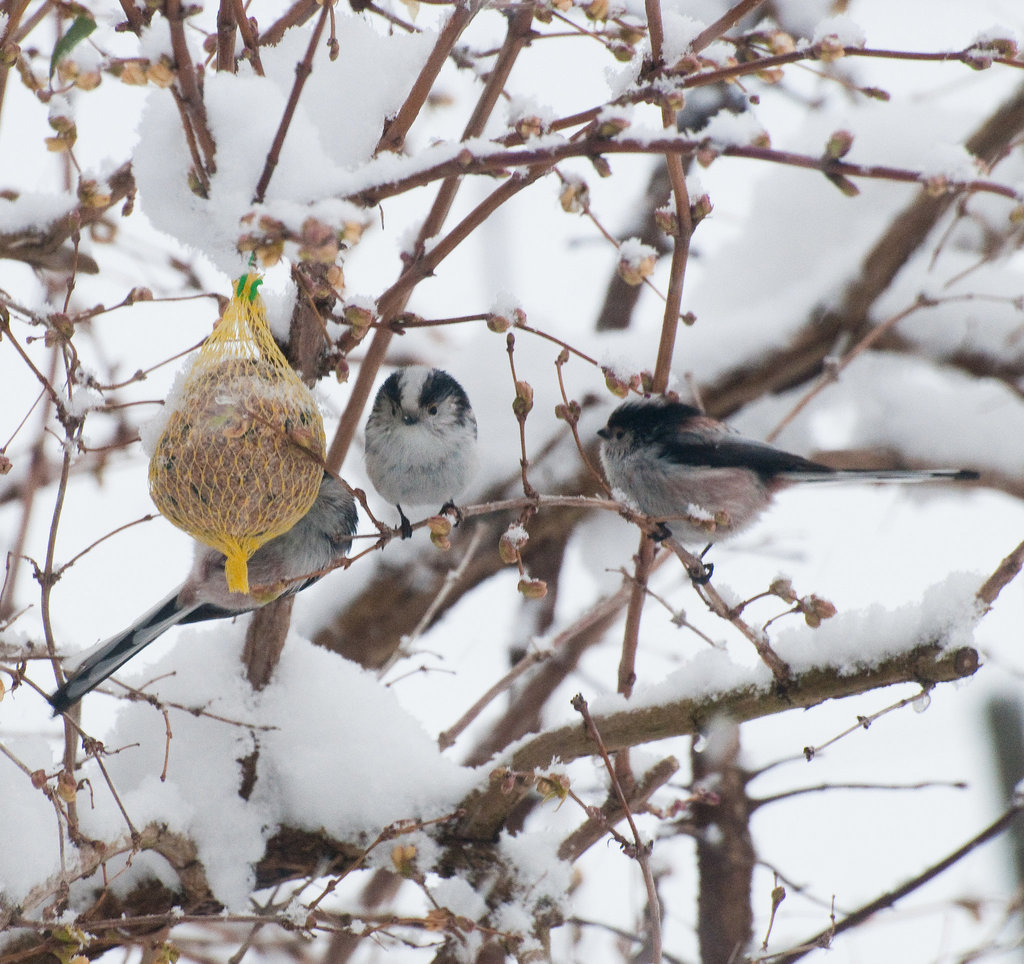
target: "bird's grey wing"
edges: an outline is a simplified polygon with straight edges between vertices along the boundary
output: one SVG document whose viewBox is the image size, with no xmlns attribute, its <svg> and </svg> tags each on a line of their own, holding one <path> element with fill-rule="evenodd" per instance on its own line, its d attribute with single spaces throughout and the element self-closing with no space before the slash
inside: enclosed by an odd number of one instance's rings
<svg viewBox="0 0 1024 964">
<path fill-rule="evenodd" d="M 780 450 L 764 443 L 725 434 L 711 437 L 693 432 L 680 432 L 671 437 L 661 439 L 661 456 L 673 464 L 700 467 L 729 468 L 746 468 L 767 479 L 790 473 L 833 473 L 830 468 L 797 455 Z"/>
<path fill-rule="evenodd" d="M 699 467 L 746 468 L 756 473 L 765 481 L 779 479 L 788 482 L 854 481 L 914 482 L 941 479 L 968 481 L 978 479 L 978 472 L 962 469 L 940 469 L 912 470 L 859 468 L 839 470 L 779 449 L 765 443 L 726 434 L 710 437 L 703 434 L 683 431 L 661 439 L 660 455 L 673 464 Z"/>
</svg>

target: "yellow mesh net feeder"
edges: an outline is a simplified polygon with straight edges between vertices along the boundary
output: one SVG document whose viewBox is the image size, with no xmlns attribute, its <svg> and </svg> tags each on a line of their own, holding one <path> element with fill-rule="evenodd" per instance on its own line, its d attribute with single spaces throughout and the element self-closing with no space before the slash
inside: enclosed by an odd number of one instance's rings
<svg viewBox="0 0 1024 964">
<path fill-rule="evenodd" d="M 152 499 L 162 514 L 194 538 L 226 554 L 226 580 L 230 591 L 249 592 L 247 561 L 261 545 L 291 528 L 314 504 L 322 478 L 325 441 L 323 422 L 311 393 L 294 372 L 273 339 L 258 290 L 263 278 L 252 272 L 239 278 L 223 316 L 202 346 L 185 379 L 179 402 L 171 413 L 149 464 L 149 482 Z"/>
</svg>

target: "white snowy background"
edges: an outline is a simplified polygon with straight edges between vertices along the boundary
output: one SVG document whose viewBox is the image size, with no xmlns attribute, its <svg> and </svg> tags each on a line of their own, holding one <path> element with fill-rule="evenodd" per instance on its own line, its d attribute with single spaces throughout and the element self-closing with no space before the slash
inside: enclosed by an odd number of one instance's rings
<svg viewBox="0 0 1024 964">
<path fill-rule="evenodd" d="M 285 822 L 365 845 L 391 820 L 440 817 L 488 776 L 459 760 L 502 707 L 501 700 L 445 753 L 435 740 L 507 667 L 508 647 L 530 642 L 531 630 L 512 568 L 479 587 L 415 643 L 417 651 L 379 678 L 308 642 L 327 615 L 361 590 L 376 567 L 436 552 L 423 535 L 329 576 L 297 599 L 289 641 L 272 685 L 254 696 L 238 671 L 245 619 L 170 631 L 118 675 L 169 700 L 262 727 L 259 782 L 248 802 L 237 796 L 237 760 L 252 748 L 248 729 L 174 711 L 167 774 L 165 718 L 151 707 L 93 694 L 84 701 L 83 728 L 120 751 L 106 765 L 135 826 L 163 821 L 195 840 L 216 898 L 231 911 L 248 911 L 253 867 L 274 827 Z M 840 916 L 943 856 L 1003 811 L 983 719 L 988 699 L 1020 692 L 1024 587 L 1012 583 L 981 623 L 957 631 L 983 653 L 984 668 L 967 684 L 939 686 L 925 703 L 889 714 L 806 762 L 801 753 L 917 689 L 909 686 L 744 724 L 742 762 L 753 771 L 786 759 L 750 784 L 759 797 L 808 784 L 936 784 L 924 790 L 841 789 L 795 797 L 760 809 L 751 824 L 762 865 L 755 875 L 756 940 L 767 928 L 773 867 L 789 882 L 769 948 L 783 949 L 826 926 L 832 896 Z M 828 487 L 786 491 L 758 526 L 714 550 L 715 583 L 728 598 L 745 599 L 779 574 L 835 603 L 840 615 L 815 632 L 792 619 L 778 628 L 778 651 L 797 665 L 872 658 L 968 616 L 972 594 L 1024 535 L 1024 504 L 993 488 Z M 977 251 L 967 240 L 924 247 L 875 309 L 875 321 L 907 308 L 917 296 L 973 296 L 914 314 L 898 328 L 920 354 L 865 353 L 783 431 L 776 444 L 798 452 L 879 447 L 918 461 L 1020 478 L 1024 464 L 1024 412 L 1019 385 L 971 376 L 929 360 L 960 350 L 1014 362 L 1024 348 L 1024 316 L 1008 302 L 1024 294 L 1024 256 L 1012 250 L 976 268 Z M 114 246 L 83 243 L 102 271 L 78 276 L 72 305 L 114 304 L 138 284 L 165 298 L 180 293 L 169 255 L 191 262 L 205 291 L 225 294 L 244 264 L 234 244 L 309 35 L 310 24 L 262 54 L 266 77 L 206 73 L 205 104 L 219 153 L 209 202 L 194 197 L 181 174 L 188 163 L 177 112 L 167 90 L 105 83 L 96 95 L 69 95 L 79 133 L 74 156 L 84 172 L 101 180 L 130 156 L 140 195 Z M 860 179 L 860 197 L 847 198 L 818 173 L 723 157 L 691 178 L 715 204 L 695 235 L 682 306 L 698 320 L 678 333 L 672 385 L 682 392 L 783 344 L 823 298 L 836 297 L 880 232 L 920 188 Z M 429 106 L 412 131 L 405 156 L 367 163 L 385 117 L 401 104 L 436 36 L 437 14 L 420 9 L 421 36 L 387 35 L 378 20 L 337 9 L 338 62 L 319 54 L 267 196 L 266 212 L 298 226 L 310 211 L 338 219 L 347 211 L 330 199 L 452 155 L 478 81 L 448 64 L 438 85 L 452 100 Z M 588 220 L 561 212 L 551 177 L 516 197 L 418 287 L 408 308 L 428 318 L 477 314 L 514 300 L 533 325 L 625 373 L 653 367 L 663 304 L 646 289 L 629 330 L 598 334 L 592 328 L 616 254 Z M 855 96 L 798 65 L 741 118 L 723 117 L 707 133 L 724 144 L 767 130 L 775 147 L 816 156 L 836 128 L 856 133 L 851 159 L 964 178 L 977 177 L 962 142 L 1024 79 L 1021 69 L 850 59 L 849 76 L 892 93 L 888 103 Z M 1007 850 L 992 842 L 868 926 L 836 939 L 830 961 L 955 961 L 971 947 L 1020 939 L 1019 921 L 1002 917 L 1014 885 Z M 99 543 L 52 590 L 53 633 L 67 655 L 116 632 L 169 591 L 189 567 L 190 542 L 160 518 Z M 505 859 L 573 916 L 637 932 L 646 898 L 637 865 L 603 842 L 580 860 L 575 886 L 553 852 L 584 815 L 569 803 L 538 807 L 520 836 L 502 838 Z M 768 681 L 749 644 L 702 614 L 680 567 L 666 564 L 651 585 L 726 647 L 713 650 L 652 601 L 645 610 L 633 704 L 714 690 L 744 679 Z M 478 418 L 482 469 L 465 502 L 518 471 L 519 447 L 503 337 L 476 323 L 415 331 L 393 341 L 388 363 L 418 360 L 449 369 L 467 389 Z M 808 39 L 824 28 L 889 50 L 961 50 L 983 33 L 1022 38 L 1024 10 L 1007 0 L 854 0 L 845 19 L 821 28 L 825 3 L 780 3 Z M 150 367 L 202 340 L 217 315 L 213 299 L 145 304 L 103 314 L 74 337 L 85 367 L 107 382 Z M 508 84 L 515 107 L 558 118 L 611 97 L 631 82 L 635 65 L 614 63 L 596 43 L 575 39 L 528 48 Z M 0 126 L 0 188 L 20 191 L 18 201 L 0 200 L 0 231 L 47 220 L 59 211 L 60 160 L 45 152 L 45 109 L 10 78 Z M 18 905 L 60 870 L 59 833 L 52 808 L 11 760 L 0 757 L 0 896 Z M 55 557 L 64 562 L 112 530 L 150 512 L 145 457 L 136 444 L 113 456 L 100 477 L 73 475 L 61 517 Z M 572 537 L 560 589 L 555 632 L 616 586 L 637 547 L 637 531 L 614 514 L 595 512 Z M 345 260 L 346 300 L 373 300 L 393 282 L 431 195 L 413 194 L 352 215 L 368 227 Z M 0 441 L 14 465 L 0 492 L 25 480 L 35 434 L 37 382 L 10 346 L 0 338 Z M 31 770 L 60 768 L 63 729 L 37 692 L 24 685 L 0 702 L 2 746 Z M 695 960 L 693 843 L 668 836 L 652 852 L 663 879 L 665 948 L 682 960 Z M 614 233 L 630 221 L 653 163 L 649 158 L 613 155 L 608 180 L 579 160 L 559 168 L 587 179 L 594 214 Z M 515 365 L 537 392 L 527 431 L 531 452 L 567 429 L 555 419 L 557 346 L 520 332 Z M 572 722 L 571 694 L 583 691 L 595 712 L 623 704 L 614 694 L 622 621 L 548 704 L 545 723 Z M 575 359 L 564 368 L 570 397 L 598 396 L 580 424 L 588 441 L 616 403 L 598 370 Z M 83 831 L 100 840 L 122 838 L 126 823 L 94 768 L 91 792 L 78 794 Z M 18 304 L 46 313 L 64 302 L 21 263 L 0 261 L 0 287 Z M 28 610 L 1 635 L 8 647 L 42 641 L 38 587 L 22 562 L 17 603 Z M 137 421 L 154 414 L 180 365 L 173 362 L 117 393 Z M 557 933 L 553 960 L 626 960 L 600 928 L 583 928 L 570 951 L 568 927 Z M 734 425 L 763 438 L 797 402 L 800 392 L 764 399 L 737 412 Z M 713 3 L 665 0 L 666 21 L 685 39 L 721 12 Z M 429 879 L 435 901 L 473 919 L 484 910 L 479 895 L 457 880 Z M 25 546 L 30 558 L 44 559 L 56 487 L 38 491 Z M 294 296 L 283 267 L 270 270 L 264 289 L 273 324 L 286 323 Z M 140 856 L 107 872 L 122 893 L 148 873 L 174 883 L 159 858 Z M 597 761 L 570 766 L 574 790 L 592 804 L 603 801 L 605 776 Z M 648 755 L 675 753 L 685 766 L 658 802 L 686 796 L 687 740 L 636 751 L 634 768 Z M 478 51 L 500 43 L 505 19 L 485 11 L 462 40 Z M 365 940 L 355 960 L 430 960 L 430 952 Z M 93 39 L 105 50 L 134 55 L 136 40 L 112 31 L 122 12 L 114 4 Z M 326 379 L 317 387 L 330 438 L 350 387 Z M 375 513 L 392 519 L 365 479 L 358 437 L 341 475 L 368 491 Z M 0 499 L 0 546 L 13 546 L 23 515 L 17 500 Z M 577 469 L 569 445 L 558 466 L 540 465 L 532 480 L 541 490 Z M 44 372 L 50 364 L 38 330 L 14 323 L 14 333 Z M 448 224 L 454 224 L 496 185 L 466 182 Z M 1020 148 L 991 177 L 1024 192 Z M 976 196 L 971 208 L 1002 224 L 1013 202 Z M 358 873 L 330 899 L 334 909 L 357 910 Z M 105 440 L 110 416 L 90 412 L 84 441 Z M 140 53 L 169 53 L 166 30 L 152 29 Z M 423 915 L 423 897 L 409 884 L 396 905 Z M 636 129 L 658 132 L 656 112 L 630 110 Z M 48 664 L 30 663 L 30 676 L 46 691 L 54 686 Z M 96 886 L 95 877 L 74 887 L 71 906 Z M 663 292 L 669 275 L 666 258 L 651 280 Z M 507 110 L 499 106 L 491 128 L 504 132 Z M 226 960 L 237 946 L 228 940 L 212 957 Z M 98 399 L 74 387 L 75 405 Z M 385 847 L 367 865 L 390 863 Z M 198 20 L 211 29 L 213 5 Z"/>
</svg>

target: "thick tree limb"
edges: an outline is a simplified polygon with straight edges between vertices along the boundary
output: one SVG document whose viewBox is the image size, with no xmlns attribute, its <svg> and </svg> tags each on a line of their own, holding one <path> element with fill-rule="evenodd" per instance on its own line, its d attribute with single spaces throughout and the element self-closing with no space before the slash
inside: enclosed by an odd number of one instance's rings
<svg viewBox="0 0 1024 964">
<path fill-rule="evenodd" d="M 895 655 L 857 673 L 845 674 L 835 667 L 823 666 L 794 676 L 785 693 L 751 685 L 727 692 L 627 709 L 594 717 L 610 752 L 666 738 L 698 734 L 713 716 L 724 715 L 739 723 L 798 708 L 808 708 L 829 700 L 851 696 L 890 685 L 912 682 L 926 686 L 972 676 L 980 664 L 979 654 L 972 647 L 946 651 L 935 641 Z M 548 767 L 555 759 L 565 762 L 593 753 L 593 746 L 582 726 L 575 722 L 543 732 L 528 740 L 496 765 L 491 787 L 474 793 L 462 805 L 467 812 L 457 832 L 465 839 L 480 840 L 491 839 L 498 831 L 508 813 L 529 790 L 523 785 L 508 791 L 506 772 L 518 773 Z"/>
</svg>

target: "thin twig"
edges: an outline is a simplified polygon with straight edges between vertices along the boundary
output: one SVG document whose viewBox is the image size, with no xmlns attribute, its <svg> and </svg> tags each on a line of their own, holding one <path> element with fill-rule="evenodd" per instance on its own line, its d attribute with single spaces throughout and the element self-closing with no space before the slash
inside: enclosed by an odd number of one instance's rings
<svg viewBox="0 0 1024 964">
<path fill-rule="evenodd" d="M 816 61 L 821 59 L 822 47 L 818 44 L 787 53 L 762 57 L 704 71 L 690 72 L 692 65 L 688 60 L 675 69 L 669 68 L 649 72 L 647 85 L 638 85 L 611 101 L 556 120 L 549 126 L 553 132 L 590 123 L 607 107 L 649 102 L 658 104 L 663 102 L 667 83 L 671 82 L 679 91 L 726 82 L 805 60 Z M 970 48 L 956 52 L 917 52 L 885 50 L 847 46 L 834 53 L 846 57 L 863 57 L 913 61 L 944 62 L 958 61 L 970 65 L 973 55 Z M 1024 62 L 1007 58 L 992 57 L 990 62 L 1017 69 L 1024 68 Z"/>
<path fill-rule="evenodd" d="M 858 715 L 855 723 L 818 746 L 806 746 L 803 751 L 805 759 L 809 761 L 826 748 L 833 745 L 858 730 L 866 730 L 878 719 L 892 712 L 916 704 L 920 704 L 921 699 L 928 700 L 928 695 L 931 685 L 926 685 L 920 692 L 911 697 L 904 698 L 870 715 Z"/>
<path fill-rule="evenodd" d="M 216 170 L 215 158 L 216 144 L 208 127 L 205 109 L 199 89 L 195 67 L 190 56 L 184 30 L 185 13 L 180 0 L 166 0 L 165 15 L 168 23 L 180 95 L 184 105 L 183 110 L 204 156 L 196 173 L 208 183 L 208 179 Z"/>
<path fill-rule="evenodd" d="M 262 33 L 260 44 L 266 46 L 275 46 L 279 44 L 288 30 L 301 25 L 313 17 L 317 12 L 321 5 L 314 0 L 296 0 L 296 2 Z"/>
<path fill-rule="evenodd" d="M 47 482 L 45 447 L 47 426 L 51 415 L 51 406 L 57 405 L 57 396 L 50 383 L 56 374 L 57 359 L 55 352 L 51 357 L 50 379 L 43 378 L 44 386 L 40 397 L 45 398 L 45 404 L 40 410 L 39 433 L 29 453 L 29 469 L 20 499 L 21 509 L 17 532 L 11 541 L 7 559 L 7 568 L 3 589 L 0 593 L 0 619 L 7 619 L 14 610 L 18 578 L 20 574 L 36 499 L 42 487 Z"/>
<path fill-rule="evenodd" d="M 551 650 L 532 650 L 522 657 L 509 672 L 494 684 L 453 724 L 439 734 L 437 740 L 439 748 L 443 751 L 451 747 L 459 737 L 490 703 L 504 692 L 511 688 L 514 683 L 532 667 L 550 658 Z"/>
<path fill-rule="evenodd" d="M 332 893 L 347 876 L 364 864 L 372 851 L 385 842 L 406 835 L 420 831 L 429 826 L 447 822 L 458 816 L 456 812 L 430 819 L 397 821 L 383 828 L 369 845 L 364 848 L 349 864 L 341 875 L 331 879 L 317 898 L 307 905 L 307 911 L 315 911 L 323 900 Z"/>
<path fill-rule="evenodd" d="M 247 16 L 242 0 L 231 0 L 234 8 L 236 22 L 248 55 L 251 61 L 255 73 L 259 76 L 265 76 L 261 61 L 259 51 L 260 41 L 253 29 L 252 24 Z"/>
<path fill-rule="evenodd" d="M 730 29 L 742 18 L 763 4 L 766 0 L 741 0 L 730 9 L 717 20 L 702 31 L 689 43 L 689 50 L 693 53 L 697 53 L 704 49 Z"/>
<path fill-rule="evenodd" d="M 564 630 L 556 635 L 544 649 L 535 649 L 526 654 L 504 677 L 498 681 L 465 712 L 457 721 L 438 736 L 439 747 L 444 750 L 451 746 L 464 731 L 495 698 L 510 688 L 527 670 L 557 654 L 572 640 L 591 631 L 591 629 L 604 623 L 624 606 L 628 598 L 628 589 L 624 583 L 617 592 L 599 601 Z"/>
<path fill-rule="evenodd" d="M 569 426 L 579 456 L 589 473 L 597 482 L 607 495 L 611 496 L 611 490 L 603 476 L 592 463 L 580 436 L 578 424 L 580 415 L 582 410 L 578 403 L 569 399 L 565 385 L 563 369 L 569 358 L 569 351 L 566 347 L 556 360 L 555 365 L 558 384 L 564 407 L 562 416 Z"/>
<path fill-rule="evenodd" d="M 639 645 L 639 633 L 643 609 L 646 598 L 647 582 L 656 552 L 656 545 L 645 533 L 641 533 L 638 552 L 634 557 L 634 570 L 629 582 L 631 595 L 627 611 L 617 675 L 617 691 L 626 697 L 630 697 L 636 680 L 635 663 Z"/>
<path fill-rule="evenodd" d="M 633 944 L 644 944 L 644 938 L 640 935 L 632 933 L 622 928 L 613 925 L 606 921 L 591 920 L 577 916 L 566 919 L 566 924 L 570 924 L 576 927 L 590 927 L 604 931 Z M 667 964 L 689 964 L 688 960 L 663 951 L 663 961 Z"/>
<path fill-rule="evenodd" d="M 400 277 L 377 301 L 378 314 L 383 321 L 400 314 L 417 284 L 433 274 L 439 264 L 464 240 L 502 205 L 542 176 L 546 169 L 539 167 L 520 176 L 510 178 L 477 206 L 426 254 L 407 268 Z M 374 381 L 393 335 L 386 327 L 377 330 L 362 363 L 326 458 L 327 466 L 333 470 L 341 465 L 355 435 Z"/>
<path fill-rule="evenodd" d="M 1010 827 L 1024 808 L 1024 804 L 1019 803 L 1010 807 L 996 820 L 949 855 L 898 887 L 880 896 L 848 915 L 842 921 L 831 925 L 804 942 L 797 949 L 781 953 L 761 956 L 753 959 L 766 964 L 793 964 L 814 950 L 830 946 L 835 936 L 862 923 L 880 910 L 886 909 L 944 872 L 987 841 L 997 836 Z"/>
<path fill-rule="evenodd" d="M 127 825 L 132 841 L 136 843 L 140 840 L 140 835 L 130 818 L 102 760 L 103 747 L 101 743 L 89 740 L 86 745 L 87 751 L 100 770 L 109 791 Z"/>
<path fill-rule="evenodd" d="M 60 409 L 63 400 L 52 384 L 52 378 L 47 378 L 38 368 L 14 336 L 7 318 L 0 315 L 0 332 L 6 335 L 9 342 L 14 346 L 15 350 L 40 383 L 52 402 Z"/>
<path fill-rule="evenodd" d="M 397 177 L 354 192 L 345 197 L 370 205 L 407 192 L 412 188 L 456 175 L 495 174 L 518 168 L 543 164 L 547 170 L 567 158 L 597 156 L 609 154 L 694 156 L 709 149 L 703 140 L 669 134 L 655 138 L 636 138 L 621 134 L 613 138 L 602 137 L 595 133 L 585 138 L 541 145 L 529 144 L 474 156 L 468 151 L 455 158 L 448 157 L 431 166 L 419 166 L 406 177 Z M 978 193 L 995 195 L 1019 202 L 1024 198 L 1024 194 L 1009 185 L 982 179 L 947 179 L 929 184 L 929 178 L 921 171 L 879 164 L 861 164 L 747 144 L 728 144 L 714 148 L 714 156 L 753 160 L 816 171 L 822 174 L 912 184 L 943 192 L 943 196 Z"/>
<path fill-rule="evenodd" d="M 236 8 L 233 0 L 219 0 L 216 24 L 217 53 L 216 66 L 218 71 L 236 73 L 234 51 L 236 24 Z"/>
<path fill-rule="evenodd" d="M 12 762 L 16 767 L 22 771 L 25 776 L 31 777 L 33 771 L 12 753 L 3 742 L 0 742 L 0 752 Z"/>
<path fill-rule="evenodd" d="M 527 452 L 526 431 L 526 421 L 532 406 L 532 388 L 518 379 L 514 362 L 515 334 L 510 330 L 506 337 L 506 353 L 508 358 L 514 390 L 513 412 L 516 418 L 519 432 L 521 481 L 524 494 L 528 499 L 536 497 L 538 493 L 529 480 L 528 471 L 530 464 Z"/>
<path fill-rule="evenodd" d="M 312 72 L 314 56 L 332 7 L 331 3 L 325 2 L 322 7 L 321 13 L 310 39 L 305 55 L 295 68 L 296 76 L 271 146 L 268 152 L 263 170 L 257 183 L 253 197 L 253 204 L 262 203 L 277 163 L 300 97 L 306 81 Z"/>
<path fill-rule="evenodd" d="M 403 312 L 414 287 L 434 271 L 441 260 L 494 210 L 535 178 L 531 176 L 517 186 L 504 185 L 450 233 L 446 239 L 451 247 L 440 253 L 436 245 L 426 254 L 427 242 L 438 234 L 450 211 L 462 179 L 462 171 L 452 171 L 443 181 L 437 196 L 420 228 L 413 249 L 412 261 L 392 287 L 377 299 L 377 313 L 386 327 Z M 328 452 L 327 463 L 332 469 L 339 469 L 350 446 L 393 334 L 387 327 L 376 331 L 362 364 Z M 496 103 L 503 84 L 526 40 L 529 18 L 524 25 L 523 15 L 514 15 L 510 20 L 506 41 L 473 113 L 463 132 L 463 140 L 480 136 Z M 432 83 L 462 31 L 476 12 L 467 7 L 456 9 L 442 33 L 400 113 L 415 116 L 425 101 L 424 84 Z M 390 137 L 403 139 L 412 117 L 400 121 L 397 115 L 378 145 L 378 151 L 393 146 Z"/>
<path fill-rule="evenodd" d="M 68 420 L 60 474 L 48 536 L 44 570 L 36 575 L 41 585 L 40 611 L 47 651 L 51 658 L 57 684 L 63 684 L 64 678 L 53 632 L 51 616 L 51 594 L 58 577 L 54 569 L 56 538 L 66 493 L 75 438 L 81 435 L 82 422 Z M 72 721 L 65 714 L 64 737 L 64 767 L 69 773 L 74 771 L 77 738 Z M 77 824 L 77 814 L 75 802 L 69 800 L 67 807 L 69 823 L 74 828 Z"/>
<path fill-rule="evenodd" d="M 993 604 L 1003 588 L 1019 575 L 1024 565 L 1024 542 L 1022 542 L 1005 558 L 1001 562 L 991 576 L 985 581 L 976 594 L 977 600 L 987 608 Z"/>
<path fill-rule="evenodd" d="M 908 317 L 922 308 L 935 306 L 938 301 L 920 295 L 914 304 L 890 317 L 883 322 L 869 329 L 866 335 L 836 363 L 826 365 L 818 379 L 797 402 L 781 421 L 766 435 L 765 441 L 774 442 L 782 431 L 794 420 L 805 407 L 829 385 L 836 382 L 841 372 L 880 338 Z"/>
<path fill-rule="evenodd" d="M 158 514 L 151 513 L 119 526 L 100 537 L 60 566 L 56 575 L 60 576 L 80 559 L 103 542 L 134 526 L 156 519 Z"/>
<path fill-rule="evenodd" d="M 210 183 L 210 178 L 200 153 L 199 145 L 195 132 L 195 128 L 193 123 L 184 98 L 180 92 L 172 87 L 171 92 L 172 98 L 178 110 L 186 143 L 192 162 L 192 169 L 195 174 L 197 191 L 204 199 L 209 197 Z"/>
<path fill-rule="evenodd" d="M 465 575 L 479 548 L 485 531 L 484 527 L 477 526 L 474 530 L 458 566 L 446 573 L 443 583 L 438 592 L 434 595 L 417 624 L 409 634 L 402 639 L 401 643 L 377 672 L 377 678 L 381 679 L 400 658 L 409 655 L 409 646 L 431 626 L 437 614 L 444 605 L 461 578 Z"/>
<path fill-rule="evenodd" d="M 765 806 L 795 797 L 807 794 L 847 790 L 887 791 L 898 792 L 938 789 L 968 790 L 969 784 L 964 781 L 919 781 L 912 783 L 839 782 L 829 782 L 808 786 L 796 787 L 750 801 L 752 813 Z"/>
<path fill-rule="evenodd" d="M 582 716 L 587 734 L 597 747 L 604 763 L 611 785 L 632 833 L 634 844 L 633 856 L 640 866 L 647 892 L 649 909 L 651 956 L 652 964 L 662 964 L 662 945 L 660 900 L 650 865 L 650 847 L 643 842 L 634 820 L 629 803 L 616 774 L 615 768 L 582 694 L 577 694 L 571 701 L 573 708 Z"/>
<path fill-rule="evenodd" d="M 598 812 L 562 841 L 558 850 L 558 859 L 572 861 L 577 859 L 607 833 L 608 827 L 626 816 L 619 803 L 608 800 Z M 630 805 L 633 810 L 646 806 L 651 796 L 679 770 L 679 762 L 670 756 L 659 761 L 639 779 L 629 793 Z"/>
<path fill-rule="evenodd" d="M 463 31 L 467 27 L 482 5 L 478 0 L 473 0 L 456 6 L 440 34 L 410 93 L 393 119 L 389 122 L 376 147 L 375 154 L 385 151 L 396 151 L 400 149 L 413 122 L 417 118 L 433 87 L 438 75 Z"/>
<path fill-rule="evenodd" d="M 680 559 L 694 583 L 694 588 L 713 613 L 731 623 L 752 643 L 761 659 L 771 671 L 776 683 L 784 689 L 790 678 L 791 672 L 787 663 L 776 654 L 770 643 L 766 634 L 752 627 L 741 618 L 734 608 L 729 606 L 705 576 L 706 571 L 701 560 L 682 547 L 675 538 L 669 537 L 662 542 L 668 548 Z"/>
</svg>

